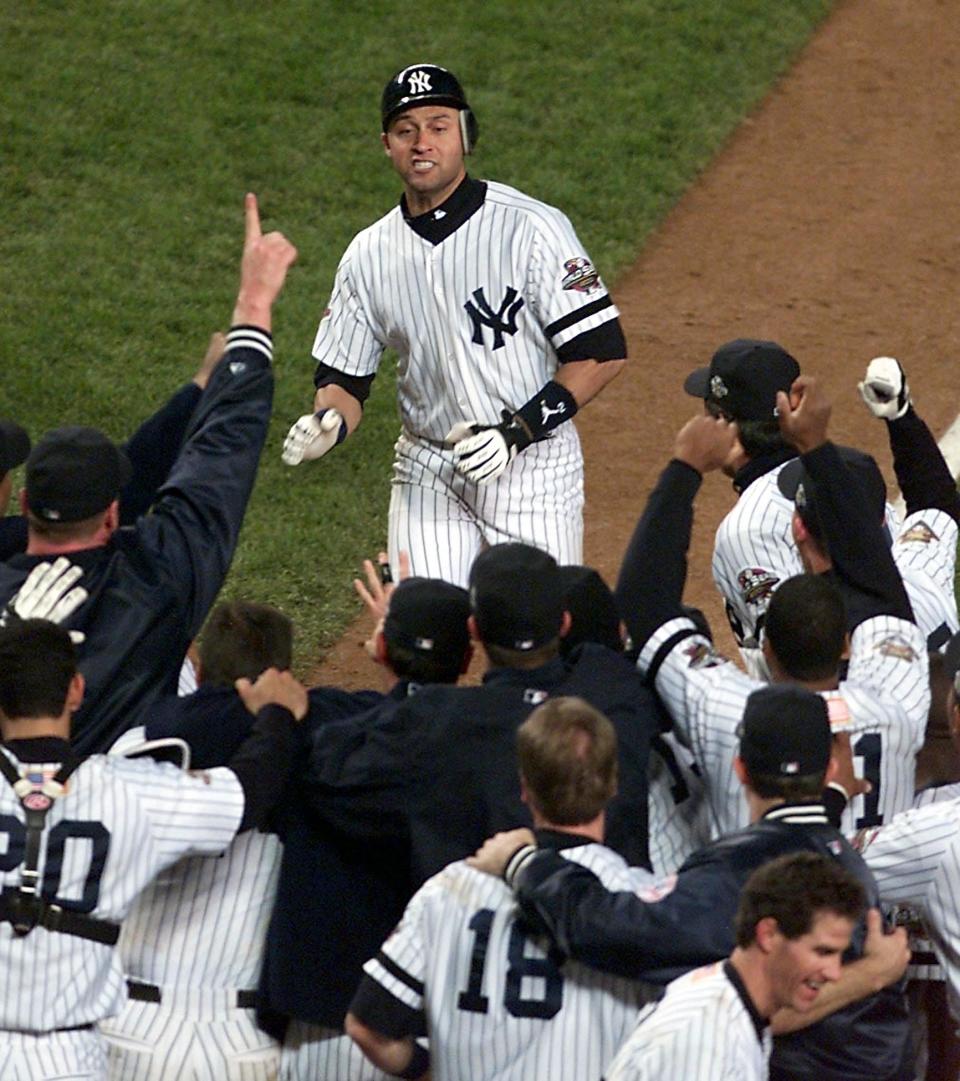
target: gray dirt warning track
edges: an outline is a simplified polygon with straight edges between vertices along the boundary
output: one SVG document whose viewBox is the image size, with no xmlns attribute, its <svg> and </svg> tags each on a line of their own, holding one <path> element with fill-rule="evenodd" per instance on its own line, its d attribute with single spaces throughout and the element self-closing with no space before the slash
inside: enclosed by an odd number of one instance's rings
<svg viewBox="0 0 960 1081">
<path fill-rule="evenodd" d="M 687 371 L 707 361 L 717 344 L 734 337 L 775 338 L 796 356 L 804 371 L 822 378 L 835 402 L 831 434 L 840 442 L 856 443 L 877 456 L 891 485 L 893 478 L 883 426 L 870 418 L 857 397 L 856 383 L 870 357 L 884 352 L 902 358 L 917 407 L 938 435 L 960 412 L 960 289 L 960 20 L 952 0 L 842 0 L 794 65 L 675 208 L 615 290 L 629 344 L 630 362 L 623 376 L 577 418 L 585 449 L 587 493 L 585 559 L 612 580 L 636 517 L 670 452 L 677 429 L 698 407 L 681 389 Z M 699 495 L 687 598 L 705 610 L 724 648 L 732 646 L 708 571 L 714 528 L 735 498 L 725 478 L 711 476 Z M 378 679 L 359 646 L 368 624 L 361 616 L 312 674 L 313 681 L 359 687 Z"/>
</svg>

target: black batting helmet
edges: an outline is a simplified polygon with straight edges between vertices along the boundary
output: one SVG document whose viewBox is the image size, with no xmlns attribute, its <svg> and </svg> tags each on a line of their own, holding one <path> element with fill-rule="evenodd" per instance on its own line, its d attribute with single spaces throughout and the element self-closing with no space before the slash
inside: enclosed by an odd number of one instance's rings
<svg viewBox="0 0 960 1081">
<path fill-rule="evenodd" d="M 407 66 L 393 76 L 384 89 L 381 100 L 382 131 L 386 132 L 393 117 L 404 109 L 430 104 L 439 104 L 458 109 L 465 154 L 471 152 L 478 138 L 478 123 L 468 103 L 460 82 L 450 71 L 437 65 L 425 63 Z"/>
</svg>

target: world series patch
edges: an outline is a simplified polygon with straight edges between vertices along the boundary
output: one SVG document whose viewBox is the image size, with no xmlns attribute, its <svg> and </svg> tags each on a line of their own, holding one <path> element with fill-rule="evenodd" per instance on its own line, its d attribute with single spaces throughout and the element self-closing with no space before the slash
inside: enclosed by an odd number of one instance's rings
<svg viewBox="0 0 960 1081">
<path fill-rule="evenodd" d="M 737 583 L 743 600 L 749 604 L 756 604 L 769 599 L 779 582 L 779 578 L 766 569 L 760 568 L 746 568 L 737 575 Z"/>
<path fill-rule="evenodd" d="M 561 282 L 562 289 L 589 293 L 601 287 L 599 274 L 589 259 L 582 257 L 567 259 L 564 264 L 565 274 Z"/>
</svg>

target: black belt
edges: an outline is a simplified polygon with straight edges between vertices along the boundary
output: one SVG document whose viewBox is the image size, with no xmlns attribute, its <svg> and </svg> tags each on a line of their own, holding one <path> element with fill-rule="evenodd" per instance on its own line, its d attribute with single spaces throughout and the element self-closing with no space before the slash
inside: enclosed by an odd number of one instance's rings
<svg viewBox="0 0 960 1081">
<path fill-rule="evenodd" d="M 116 945 L 120 932 L 120 925 L 69 910 L 35 897 L 27 897 L 18 891 L 4 893 L 0 898 L 0 921 L 10 922 L 18 934 L 25 934 L 38 925 L 50 931 L 69 934 L 110 946 Z"/>
<path fill-rule="evenodd" d="M 161 1004 L 162 1000 L 162 992 L 158 986 L 127 979 L 128 998 L 132 1000 Z M 237 1008 L 250 1009 L 256 1007 L 257 995 L 256 990 L 237 990 L 235 1004 Z"/>
</svg>

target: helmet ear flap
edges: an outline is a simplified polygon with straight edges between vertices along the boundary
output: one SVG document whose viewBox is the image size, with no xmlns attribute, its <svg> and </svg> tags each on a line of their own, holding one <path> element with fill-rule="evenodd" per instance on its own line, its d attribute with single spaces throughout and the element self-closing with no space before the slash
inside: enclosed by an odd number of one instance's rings
<svg viewBox="0 0 960 1081">
<path fill-rule="evenodd" d="M 479 125 L 473 112 L 470 108 L 459 109 L 459 119 L 464 155 L 471 155 L 479 136 Z"/>
</svg>

